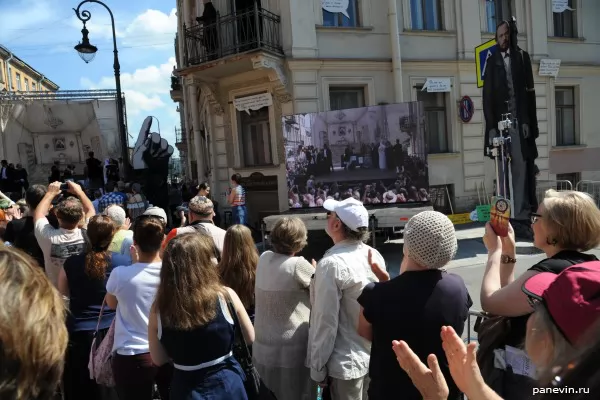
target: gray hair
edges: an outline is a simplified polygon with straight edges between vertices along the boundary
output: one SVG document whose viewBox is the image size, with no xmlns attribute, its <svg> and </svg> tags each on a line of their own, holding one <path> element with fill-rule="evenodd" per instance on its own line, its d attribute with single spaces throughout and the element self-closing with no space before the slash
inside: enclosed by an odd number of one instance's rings
<svg viewBox="0 0 600 400">
<path fill-rule="evenodd" d="M 343 228 L 343 233 L 346 240 L 356 241 L 367 242 L 370 237 L 370 233 L 367 227 L 362 227 L 358 228 L 358 231 L 353 231 L 345 224 L 340 220 Z"/>
<path fill-rule="evenodd" d="M 126 218 L 126 214 L 123 208 L 118 205 L 114 204 L 109 206 L 105 209 L 104 214 L 109 217 L 118 228 L 122 227 L 124 225 Z"/>
<path fill-rule="evenodd" d="M 539 332 L 543 332 L 548 334 L 552 342 L 552 352 L 547 359 L 549 363 L 542 369 L 538 368 L 538 376 L 544 377 L 552 373 L 552 369 L 566 359 L 567 359 L 573 355 L 575 351 L 574 347 L 570 344 L 554 322 L 549 312 L 543 303 L 538 303 L 535 307 L 535 313 L 532 327 Z"/>
</svg>

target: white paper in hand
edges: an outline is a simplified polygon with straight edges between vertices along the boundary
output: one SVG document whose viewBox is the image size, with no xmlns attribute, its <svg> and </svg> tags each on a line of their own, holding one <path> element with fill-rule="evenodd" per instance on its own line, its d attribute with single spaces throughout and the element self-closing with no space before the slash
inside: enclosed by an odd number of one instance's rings
<svg viewBox="0 0 600 400">
<path fill-rule="evenodd" d="M 349 0 L 322 0 L 322 8 L 327 11 L 333 13 L 341 13 L 348 18 L 350 18 L 349 13 L 348 15 Z"/>
</svg>

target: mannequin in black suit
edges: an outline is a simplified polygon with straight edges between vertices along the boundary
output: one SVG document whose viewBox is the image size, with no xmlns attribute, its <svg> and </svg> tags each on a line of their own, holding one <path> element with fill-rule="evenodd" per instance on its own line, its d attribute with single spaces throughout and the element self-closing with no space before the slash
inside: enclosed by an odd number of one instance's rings
<svg viewBox="0 0 600 400">
<path fill-rule="evenodd" d="M 504 21 L 499 24 L 496 31 L 496 40 L 499 48 L 488 60 L 484 76 L 483 97 L 483 108 L 485 120 L 485 152 L 488 156 L 493 138 L 498 135 L 498 122 L 502 120 L 502 114 L 510 113 L 516 123 L 510 131 L 511 141 L 511 164 L 513 184 L 513 191 L 510 195 L 514 202 L 514 210 L 512 210 L 513 226 L 518 236 L 529 236 L 528 228 L 530 215 L 537 207 L 535 184 L 535 160 L 538 155 L 535 140 L 539 135 L 536 111 L 536 101 L 531 60 L 528 53 L 517 47 L 517 32 L 515 17 L 510 22 Z"/>
</svg>

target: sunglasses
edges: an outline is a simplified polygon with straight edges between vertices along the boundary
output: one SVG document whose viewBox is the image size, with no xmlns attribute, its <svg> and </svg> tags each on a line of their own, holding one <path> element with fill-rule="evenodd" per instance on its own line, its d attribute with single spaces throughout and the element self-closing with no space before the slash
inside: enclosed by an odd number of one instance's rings
<svg viewBox="0 0 600 400">
<path fill-rule="evenodd" d="M 531 213 L 531 224 L 535 224 L 539 219 L 543 217 L 541 214 L 535 213 Z"/>
</svg>

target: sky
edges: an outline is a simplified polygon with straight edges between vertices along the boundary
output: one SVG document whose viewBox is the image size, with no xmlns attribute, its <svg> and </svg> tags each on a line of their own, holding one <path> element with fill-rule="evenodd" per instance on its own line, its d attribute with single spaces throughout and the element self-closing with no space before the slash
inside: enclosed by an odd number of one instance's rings
<svg viewBox="0 0 600 400">
<path fill-rule="evenodd" d="M 60 86 L 60 90 L 103 89 L 115 89 L 110 15 L 102 5 L 86 3 L 80 10 L 90 10 L 91 18 L 87 25 L 90 43 L 98 47 L 96 57 L 87 65 L 73 48 L 81 39 L 82 22 L 77 19 L 73 10 L 81 0 L 0 0 L 0 43 L 41 73 Z M 175 138 L 174 128 L 180 126 L 177 104 L 170 99 L 170 77 L 175 65 L 174 39 L 177 25 L 175 0 L 103 0 L 111 9 L 114 15 L 121 73 L 121 84 L 125 97 L 130 146 L 136 142 L 143 119 L 148 116 L 155 116 L 159 122 L 153 121 L 152 132 L 159 132 L 174 148 Z"/>
</svg>

